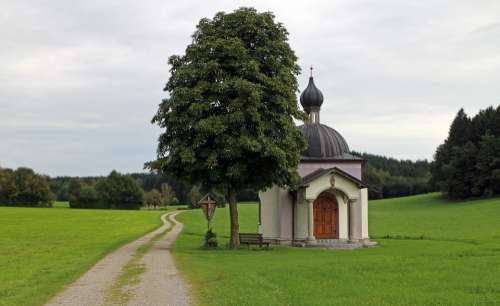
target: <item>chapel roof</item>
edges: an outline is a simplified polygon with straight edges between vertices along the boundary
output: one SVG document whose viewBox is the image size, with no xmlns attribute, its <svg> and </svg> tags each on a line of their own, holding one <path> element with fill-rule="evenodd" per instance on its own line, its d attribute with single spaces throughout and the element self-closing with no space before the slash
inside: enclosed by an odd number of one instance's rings
<svg viewBox="0 0 500 306">
<path fill-rule="evenodd" d="M 350 153 L 349 147 L 346 141 L 341 134 L 334 129 L 326 125 L 318 123 L 307 123 L 298 127 L 302 132 L 308 144 L 307 149 L 302 153 L 301 160 L 361 160 L 361 158 L 355 156 Z"/>
<path fill-rule="evenodd" d="M 311 173 L 308 174 L 301 178 L 300 187 L 306 187 L 312 182 L 326 174 L 337 174 L 356 184 L 359 188 L 364 188 L 368 187 L 366 183 L 337 167 L 333 167 L 325 169 L 320 168 Z"/>
<path fill-rule="evenodd" d="M 301 93 L 300 100 L 305 112 L 310 115 L 310 120 L 303 125 L 298 126 L 306 139 L 308 146 L 301 156 L 302 161 L 323 161 L 342 160 L 359 161 L 363 159 L 351 154 L 347 142 L 341 134 L 332 128 L 319 122 L 321 105 L 323 104 L 323 95 L 319 89 L 315 86 L 311 68 L 311 74 L 307 88 Z"/>
</svg>

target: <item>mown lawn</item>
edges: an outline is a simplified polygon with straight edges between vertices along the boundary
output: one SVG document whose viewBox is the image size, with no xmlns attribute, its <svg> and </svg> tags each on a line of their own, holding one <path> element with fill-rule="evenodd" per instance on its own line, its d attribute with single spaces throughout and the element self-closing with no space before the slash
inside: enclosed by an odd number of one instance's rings
<svg viewBox="0 0 500 306">
<path fill-rule="evenodd" d="M 53 208 L 22 208 L 0 207 L 0 305 L 5 306 L 28 305 L 42 305 L 52 296 L 91 267 L 97 261 L 110 251 L 159 226 L 161 222 L 159 217 L 162 212 L 156 211 L 79 210 L 75 209 Z M 56 207 L 64 207 L 65 203 L 57 203 Z"/>
<path fill-rule="evenodd" d="M 231 251 L 224 249 L 209 251 L 199 249 L 207 225 L 200 211 L 187 211 L 177 217 L 186 225 L 173 248 L 175 258 L 180 270 L 195 286 L 193 291 L 199 304 L 204 305 L 500 305 L 500 199 L 450 203 L 436 194 L 427 195 L 370 202 L 370 235 L 381 244 L 376 248 L 353 250 L 330 250 L 275 247 L 270 250 L 244 250 Z M 257 231 L 257 205 L 239 205 L 241 231 Z M 226 209 L 217 209 L 215 219 L 215 230 L 223 244 L 227 242 L 228 228 L 228 213 Z"/>
</svg>

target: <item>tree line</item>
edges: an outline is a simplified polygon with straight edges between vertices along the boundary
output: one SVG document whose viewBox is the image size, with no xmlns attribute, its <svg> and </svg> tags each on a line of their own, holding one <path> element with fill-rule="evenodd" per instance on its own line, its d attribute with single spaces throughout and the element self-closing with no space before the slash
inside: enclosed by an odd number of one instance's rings
<svg viewBox="0 0 500 306">
<path fill-rule="evenodd" d="M 48 207 L 52 207 L 53 201 L 68 201 L 71 208 L 132 209 L 138 209 L 142 207 L 156 208 L 183 203 L 193 207 L 198 207 L 198 202 L 206 191 L 197 186 L 191 186 L 154 174 L 139 173 L 131 174 L 122 174 L 114 170 L 107 177 L 57 177 L 51 178 L 45 175 L 38 174 L 33 170 L 27 167 L 20 167 L 14 170 L 0 167 L 0 206 Z M 218 193 L 218 201 L 221 205 L 225 204 L 224 197 Z M 179 196 L 183 201 L 179 202 Z"/>
<path fill-rule="evenodd" d="M 48 177 L 41 175 L 35 173 L 32 169 L 24 167 L 20 167 L 14 170 L 12 169 L 0 167 L 0 205 L 15 206 L 47 207 L 51 207 L 52 202 L 55 198 L 55 194 L 51 191 Z"/>
<path fill-rule="evenodd" d="M 151 173 L 139 173 L 123 174 L 113 171 L 106 177 L 101 176 L 85 177 L 53 177 L 37 174 L 30 168 L 22 167 L 15 170 L 0 167 L 0 205 L 50 207 L 53 200 L 64 201 L 69 201 L 71 208 L 103 208 L 136 209 L 142 207 L 149 207 L 156 208 L 170 205 L 185 204 L 196 209 L 198 202 L 207 191 L 197 185 L 192 185 L 168 176 Z M 402 160 L 366 153 L 352 152 L 366 161 L 363 167 L 363 179 L 369 186 L 369 199 L 378 199 L 424 193 L 436 190 L 430 181 L 430 164 L 426 160 L 420 161 Z M 237 193 L 237 201 L 258 201 L 258 193 L 250 189 L 245 189 Z M 218 202 L 225 206 L 226 199 L 222 193 L 211 190 L 216 194 Z"/>
<path fill-rule="evenodd" d="M 480 111 L 475 117 L 469 117 L 463 109 L 459 110 L 450 127 L 448 137 L 437 149 L 434 156 L 434 160 L 431 166 L 432 182 L 451 199 L 462 199 L 474 197 L 488 197 L 500 195 L 500 105 L 496 108 L 490 107 Z"/>
<path fill-rule="evenodd" d="M 71 177 L 67 176 L 55 177 L 50 179 L 50 186 L 58 201 L 69 201 L 72 207 L 87 208 L 110 208 L 109 204 L 103 203 L 102 199 L 99 195 L 105 180 L 110 181 L 112 185 L 127 186 L 126 190 L 139 188 L 142 193 L 142 204 L 146 207 L 157 207 L 169 205 L 185 204 L 192 208 L 198 208 L 198 202 L 206 192 L 210 191 L 217 197 L 217 201 L 222 207 L 227 203 L 223 194 L 216 190 L 210 190 L 204 189 L 198 185 L 192 185 L 182 181 L 173 179 L 168 176 L 151 173 L 134 173 L 122 175 L 128 177 L 120 179 L 128 181 L 121 184 L 117 183 L 116 174 L 111 173 L 108 177 L 102 177 L 98 176 L 90 177 Z M 258 197 L 257 193 L 250 190 L 244 190 L 237 194 L 240 201 L 257 201 Z"/>
<path fill-rule="evenodd" d="M 400 160 L 393 158 L 366 153 L 353 152 L 353 154 L 364 159 L 364 163 L 362 171 L 362 177 L 369 187 L 369 199 L 378 199 L 405 196 L 430 192 L 436 190 L 430 181 L 431 176 L 430 171 L 430 163 L 426 160 L 419 160 L 415 161 L 409 160 Z"/>
</svg>

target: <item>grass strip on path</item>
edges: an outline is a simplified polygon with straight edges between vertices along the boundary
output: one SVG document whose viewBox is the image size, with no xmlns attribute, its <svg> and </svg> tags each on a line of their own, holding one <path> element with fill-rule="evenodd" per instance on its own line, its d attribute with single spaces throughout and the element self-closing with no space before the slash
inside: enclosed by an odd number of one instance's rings
<svg viewBox="0 0 500 306">
<path fill-rule="evenodd" d="M 132 297 L 132 291 L 126 289 L 140 282 L 140 276 L 146 271 L 144 266 L 141 262 L 142 258 L 151 250 L 155 243 L 161 239 L 172 230 L 175 224 L 171 219 L 172 214 L 171 212 L 166 214 L 166 216 L 161 218 L 170 226 L 159 233 L 155 234 L 149 241 L 137 248 L 137 249 L 132 258 L 123 268 L 123 269 L 115 283 L 111 288 L 106 299 L 106 305 L 126 305 Z"/>
</svg>

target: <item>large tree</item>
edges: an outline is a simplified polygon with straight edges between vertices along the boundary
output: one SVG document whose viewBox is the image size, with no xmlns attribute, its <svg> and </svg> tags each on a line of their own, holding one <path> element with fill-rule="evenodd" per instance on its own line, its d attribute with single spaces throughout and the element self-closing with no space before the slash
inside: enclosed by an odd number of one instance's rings
<svg viewBox="0 0 500 306">
<path fill-rule="evenodd" d="M 237 192 L 249 188 L 261 190 L 276 184 L 280 186 L 291 186 L 297 182 L 296 168 L 300 159 L 300 153 L 306 146 L 305 140 L 299 130 L 295 128 L 294 119 L 305 119 L 305 114 L 298 109 L 296 97 L 298 86 L 296 78 L 300 71 L 295 54 L 288 44 L 288 32 L 282 24 L 275 22 L 273 13 L 260 13 L 252 8 L 241 8 L 231 13 L 218 12 L 213 19 L 201 19 L 184 55 L 169 57 L 171 75 L 164 90 L 170 95 L 161 103 L 152 121 L 165 130 L 159 138 L 158 159 L 146 166 L 209 189 L 224 190 L 230 207 L 231 234 L 230 247 L 239 246 L 238 229 Z"/>
<path fill-rule="evenodd" d="M 462 109 L 458 113 L 451 125 L 448 137 L 437 149 L 432 167 L 432 180 L 441 187 L 442 191 L 446 192 L 449 198 L 465 198 L 483 196 L 494 196 L 500 194 L 500 105 L 496 108 L 490 107 L 480 111 L 475 117 L 469 118 Z"/>
</svg>

